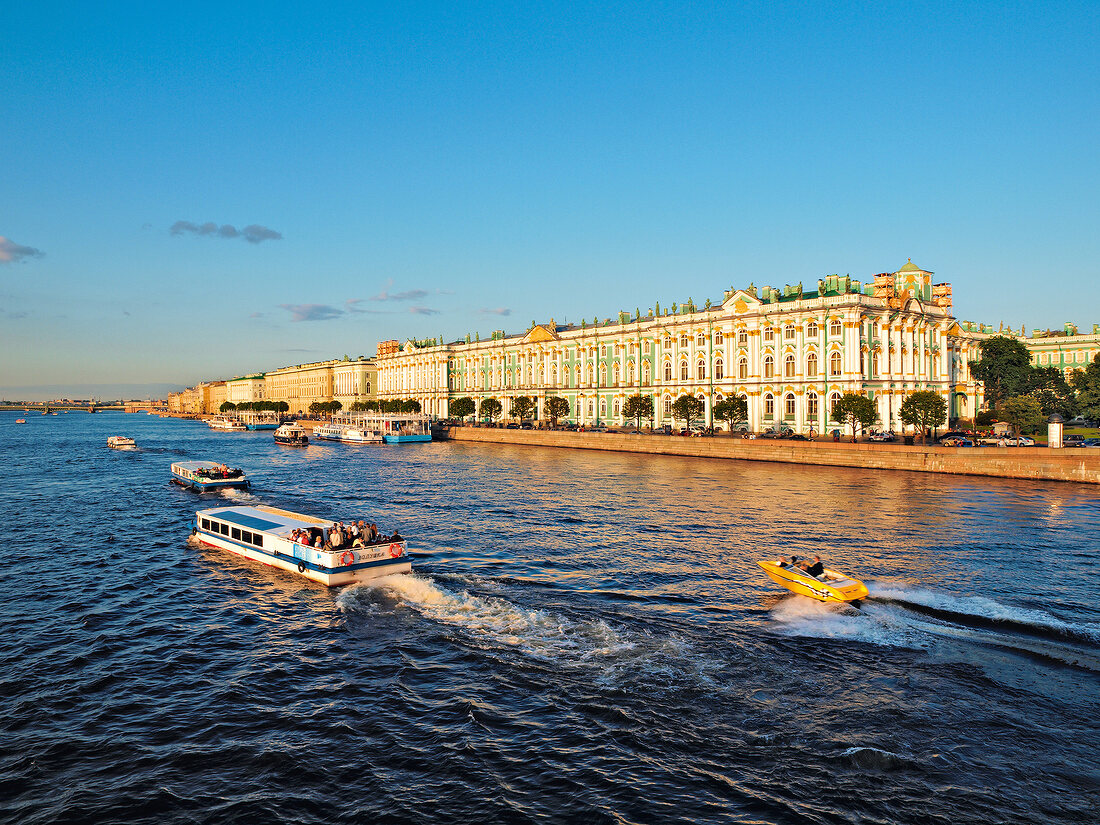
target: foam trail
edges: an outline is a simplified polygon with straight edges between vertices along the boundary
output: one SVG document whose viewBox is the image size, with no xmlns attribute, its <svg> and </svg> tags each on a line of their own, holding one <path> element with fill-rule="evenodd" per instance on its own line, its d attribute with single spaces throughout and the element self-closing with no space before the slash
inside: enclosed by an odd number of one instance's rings
<svg viewBox="0 0 1100 825">
<path fill-rule="evenodd" d="M 232 501 L 242 503 L 261 503 L 261 499 L 247 491 L 235 488 L 221 488 L 218 492 L 221 496 Z"/>
<path fill-rule="evenodd" d="M 858 641 L 887 646 L 918 649 L 927 646 L 925 634 L 898 611 L 879 609 L 867 604 L 862 611 L 848 606 L 832 605 L 802 597 L 786 598 L 773 607 L 771 612 L 782 633 L 793 636 Z"/>
<path fill-rule="evenodd" d="M 979 596 L 958 596 L 921 589 L 912 589 L 896 585 L 882 586 L 872 583 L 869 588 L 871 597 L 888 602 L 895 602 L 902 606 L 908 604 L 944 614 L 951 618 L 963 618 L 968 616 L 991 622 L 1002 622 L 1073 637 L 1083 638 L 1100 644 L 1100 626 L 1088 624 L 1065 622 L 1044 611 L 1003 604 L 992 599 Z"/>
</svg>

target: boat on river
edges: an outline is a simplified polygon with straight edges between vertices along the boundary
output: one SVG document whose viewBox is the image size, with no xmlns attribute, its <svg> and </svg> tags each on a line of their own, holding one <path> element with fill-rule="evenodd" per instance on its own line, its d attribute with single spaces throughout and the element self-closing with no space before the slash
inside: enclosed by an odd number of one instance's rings
<svg viewBox="0 0 1100 825">
<path fill-rule="evenodd" d="M 868 590 L 862 581 L 842 573 L 826 568 L 822 575 L 816 577 L 797 567 L 788 565 L 781 565 L 773 561 L 757 561 L 758 564 L 772 580 L 795 593 L 824 602 L 852 602 L 868 596 Z"/>
<path fill-rule="evenodd" d="M 137 449 L 135 441 L 131 438 L 123 436 L 110 436 L 107 440 L 107 446 L 112 449 L 129 450 Z"/>
<path fill-rule="evenodd" d="M 360 421 L 346 418 L 342 419 L 337 418 L 331 423 L 318 426 L 313 429 L 313 434 L 316 439 L 349 443 L 383 443 L 382 433 Z"/>
<path fill-rule="evenodd" d="M 266 506 L 259 505 L 222 507 L 197 511 L 193 535 L 203 544 L 227 550 L 245 558 L 297 574 L 329 586 L 357 583 L 396 573 L 411 573 L 412 567 L 405 540 L 401 539 L 352 548 L 329 549 L 305 545 L 291 540 L 295 530 L 303 530 L 324 540 L 332 521 Z"/>
<path fill-rule="evenodd" d="M 25 424 L 26 422 L 25 418 L 20 418 L 15 421 L 15 424 Z"/>
<path fill-rule="evenodd" d="M 244 424 L 245 428 L 251 431 L 260 430 L 276 430 L 280 425 L 280 417 L 277 413 L 269 411 L 256 412 L 252 411 L 237 412 L 237 418 Z"/>
<path fill-rule="evenodd" d="M 295 423 L 288 422 L 281 425 L 274 431 L 273 436 L 274 440 L 278 443 L 294 446 L 306 446 L 308 443 L 307 431 L 301 426 Z"/>
<path fill-rule="evenodd" d="M 250 484 L 243 470 L 215 462 L 203 461 L 184 461 L 171 463 L 172 481 L 201 492 L 225 488 L 250 489 Z"/>
<path fill-rule="evenodd" d="M 209 428 L 217 430 L 230 431 L 247 431 L 245 423 L 234 417 L 225 415 L 220 415 L 214 417 L 207 422 Z"/>
</svg>

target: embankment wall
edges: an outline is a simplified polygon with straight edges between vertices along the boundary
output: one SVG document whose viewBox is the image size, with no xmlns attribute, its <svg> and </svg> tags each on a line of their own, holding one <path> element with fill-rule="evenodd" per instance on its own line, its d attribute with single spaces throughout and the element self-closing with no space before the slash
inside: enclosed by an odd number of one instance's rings
<svg viewBox="0 0 1100 825">
<path fill-rule="evenodd" d="M 671 436 L 451 427 L 444 431 L 451 440 L 544 447 L 616 451 L 726 459 L 972 475 L 1008 478 L 1051 480 L 1100 484 L 1100 450 L 1085 448 L 1066 449 L 989 447 L 963 448 L 908 446 L 894 444 L 732 439 L 728 438 L 690 438 Z"/>
</svg>

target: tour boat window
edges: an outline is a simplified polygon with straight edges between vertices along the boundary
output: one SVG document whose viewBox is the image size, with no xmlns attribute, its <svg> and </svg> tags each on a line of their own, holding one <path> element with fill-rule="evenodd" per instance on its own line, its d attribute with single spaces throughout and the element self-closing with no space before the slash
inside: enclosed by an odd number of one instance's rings
<svg viewBox="0 0 1100 825">
<path fill-rule="evenodd" d="M 223 535 L 229 535 L 229 525 L 227 524 L 221 523 L 217 525 L 220 533 Z"/>
<path fill-rule="evenodd" d="M 203 518 L 201 521 L 201 525 L 202 529 L 206 530 L 210 530 L 210 523 L 209 519 Z"/>
<path fill-rule="evenodd" d="M 245 543 L 251 543 L 252 539 L 252 534 L 250 531 L 246 531 L 242 530 L 241 533 L 241 541 Z"/>
<path fill-rule="evenodd" d="M 236 540 L 241 540 L 241 532 L 239 528 L 233 527 L 230 532 L 230 537 Z"/>
<path fill-rule="evenodd" d="M 251 543 L 256 546 L 263 547 L 263 538 L 262 534 L 254 533 L 251 537 Z"/>
</svg>

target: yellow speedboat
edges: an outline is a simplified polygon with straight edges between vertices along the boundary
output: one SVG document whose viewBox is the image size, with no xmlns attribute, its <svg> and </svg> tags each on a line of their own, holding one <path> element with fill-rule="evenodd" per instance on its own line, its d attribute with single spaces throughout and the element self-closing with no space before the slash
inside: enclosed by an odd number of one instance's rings
<svg viewBox="0 0 1100 825">
<path fill-rule="evenodd" d="M 772 561 L 758 561 L 758 563 L 772 580 L 795 593 L 825 602 L 849 602 L 861 599 L 868 595 L 868 590 L 862 581 L 827 568 L 821 576 L 815 577 L 805 571 L 793 566 L 782 566 Z"/>
</svg>

